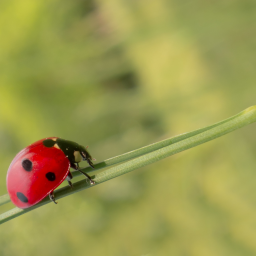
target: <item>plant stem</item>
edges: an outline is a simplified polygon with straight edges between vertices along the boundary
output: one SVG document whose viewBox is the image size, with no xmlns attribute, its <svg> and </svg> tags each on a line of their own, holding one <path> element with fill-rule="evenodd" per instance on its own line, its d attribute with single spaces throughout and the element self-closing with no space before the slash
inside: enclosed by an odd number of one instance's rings
<svg viewBox="0 0 256 256">
<path fill-rule="evenodd" d="M 185 150 L 196 146 L 221 136 L 256 121 L 256 105 L 241 112 L 234 116 L 216 124 L 191 132 L 180 135 L 173 138 L 162 141 L 125 154 L 105 161 L 97 165 L 100 168 L 116 163 L 117 158 L 119 162 L 127 160 L 127 154 L 130 158 L 136 158 L 121 164 L 113 167 L 94 176 L 93 178 L 96 183 L 96 185 L 134 170 L 147 165 L 158 161 L 162 159 Z M 56 190 L 55 194 L 56 200 L 92 186 L 86 180 L 82 180 L 73 184 L 73 190 L 69 186 Z M 51 201 L 47 198 L 44 199 L 36 205 L 24 210 L 17 208 L 15 208 L 0 215 L 0 224 L 43 205 Z"/>
</svg>

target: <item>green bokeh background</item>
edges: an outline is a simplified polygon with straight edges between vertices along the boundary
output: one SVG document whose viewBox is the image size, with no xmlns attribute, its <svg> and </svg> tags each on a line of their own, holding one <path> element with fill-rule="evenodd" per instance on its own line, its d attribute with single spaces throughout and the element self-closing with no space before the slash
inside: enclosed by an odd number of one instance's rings
<svg viewBox="0 0 256 256">
<path fill-rule="evenodd" d="M 49 136 L 58 136 L 90 146 L 90 153 L 99 161 L 175 135 L 215 123 L 255 104 L 256 82 L 256 36 L 256 4 L 254 0 L 220 0 L 214 1 L 190 0 L 110 0 L 106 1 L 58 0 L 18 1 L 0 1 L 0 125 L 1 195 L 6 193 L 5 177 L 9 164 L 17 152 L 34 141 Z M 58 205 L 49 204 L 3 224 L 0 228 L 0 256 L 17 255 L 22 256 L 39 255 L 143 256 L 164 255 L 187 256 L 254 256 L 256 252 L 256 164 L 255 153 L 256 145 L 255 124 L 231 134 L 92 188 L 60 200 Z M 13 207 L 11 203 L 0 208 L 2 212 Z"/>
</svg>

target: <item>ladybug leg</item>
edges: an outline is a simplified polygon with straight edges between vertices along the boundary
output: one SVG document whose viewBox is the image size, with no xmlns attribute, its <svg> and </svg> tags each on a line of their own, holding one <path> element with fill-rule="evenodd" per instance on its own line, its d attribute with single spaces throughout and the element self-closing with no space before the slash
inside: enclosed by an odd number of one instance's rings
<svg viewBox="0 0 256 256">
<path fill-rule="evenodd" d="M 73 184 L 72 184 L 71 180 L 73 177 L 71 173 L 72 172 L 69 172 L 66 178 L 66 180 L 67 180 L 70 187 L 73 188 Z"/>
<path fill-rule="evenodd" d="M 94 185 L 95 184 L 95 180 L 94 182 L 91 177 L 86 173 L 81 171 L 81 170 L 78 169 L 79 172 L 86 176 L 89 180 L 91 185 Z"/>
<path fill-rule="evenodd" d="M 75 170 L 77 170 L 84 175 L 89 179 L 91 185 L 94 185 L 95 184 L 95 180 L 94 182 L 91 177 L 86 173 L 80 170 L 79 167 L 78 163 L 76 163 L 77 167 L 77 169 Z"/>
<path fill-rule="evenodd" d="M 90 184 L 93 185 L 95 184 L 95 180 L 94 182 L 91 177 L 86 173 L 81 171 L 79 168 L 79 167 L 78 163 L 71 163 L 71 167 L 76 170 L 83 174 L 84 175 L 90 180 Z"/>
<path fill-rule="evenodd" d="M 94 169 L 94 167 L 92 162 L 88 157 L 86 160 L 90 166 L 91 167 Z"/>
<path fill-rule="evenodd" d="M 52 192 L 50 192 L 49 196 L 50 200 L 56 204 L 58 203 L 55 201 L 54 192 L 53 190 Z"/>
<path fill-rule="evenodd" d="M 79 167 L 77 163 L 71 163 L 71 168 L 75 169 L 76 171 L 77 169 L 78 171 Z"/>
</svg>

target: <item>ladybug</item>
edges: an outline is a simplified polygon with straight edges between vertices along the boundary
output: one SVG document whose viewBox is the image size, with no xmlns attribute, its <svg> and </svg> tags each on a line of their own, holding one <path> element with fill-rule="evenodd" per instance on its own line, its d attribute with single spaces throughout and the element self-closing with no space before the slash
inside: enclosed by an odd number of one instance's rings
<svg viewBox="0 0 256 256">
<path fill-rule="evenodd" d="M 54 190 L 66 179 L 70 187 L 72 187 L 72 175 L 70 171 L 70 167 L 82 173 L 89 179 L 91 184 L 96 184 L 89 175 L 81 171 L 78 164 L 78 163 L 85 159 L 93 169 L 92 157 L 86 149 L 86 148 L 74 142 L 55 137 L 50 137 L 38 141 L 21 150 L 14 158 L 9 167 L 7 174 L 7 188 L 11 201 L 18 207 L 24 209 L 33 206 L 48 195 L 52 201 L 56 204 L 54 196 Z"/>
</svg>

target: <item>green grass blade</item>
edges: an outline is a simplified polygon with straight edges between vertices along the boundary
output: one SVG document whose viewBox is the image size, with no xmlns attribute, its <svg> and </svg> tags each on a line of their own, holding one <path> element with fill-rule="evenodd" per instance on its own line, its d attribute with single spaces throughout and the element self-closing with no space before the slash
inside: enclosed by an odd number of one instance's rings
<svg viewBox="0 0 256 256">
<path fill-rule="evenodd" d="M 233 120 L 240 116 L 242 112 L 236 115 L 222 121 L 206 127 L 202 128 L 189 132 L 181 134 L 177 136 L 160 141 L 140 148 L 123 154 L 106 160 L 102 162 L 98 163 L 94 165 L 95 169 L 96 170 L 97 170 L 117 164 L 123 162 L 127 161 L 140 156 L 154 151 L 167 146 L 178 142 L 206 131 L 225 123 Z M 87 167 L 82 169 L 81 170 L 87 173 L 94 171 L 91 167 Z M 73 177 L 74 177 L 82 175 L 79 171 L 76 171 L 72 172 Z"/>
<path fill-rule="evenodd" d="M 92 167 L 88 167 L 81 169 L 81 170 L 87 173 L 104 168 L 120 163 L 130 160 L 137 157 L 154 151 L 169 145 L 172 144 L 176 143 L 180 141 L 196 135 L 213 128 L 227 122 L 232 120 L 240 115 L 240 113 L 236 115 L 229 118 L 225 120 L 209 126 L 190 132 L 185 133 L 177 136 L 160 141 L 141 148 L 134 150 L 118 156 L 111 158 L 99 163 L 94 164 L 95 169 L 90 168 Z M 2 205 L 10 202 L 10 199 L 8 194 L 6 194 L 0 197 L 0 205 Z M 77 171 L 73 171 L 72 173 L 73 177 L 76 177 L 82 175 L 81 173 Z"/>
<path fill-rule="evenodd" d="M 221 122 L 217 124 L 210 126 L 212 128 L 203 128 L 199 133 L 195 133 L 191 136 L 186 136 L 187 135 L 192 133 L 190 133 L 178 136 L 185 136 L 177 141 L 169 145 L 138 157 L 119 165 L 113 167 L 94 176 L 93 178 L 96 183 L 96 185 L 129 172 L 139 168 L 150 164 L 172 155 L 196 146 L 219 137 L 224 135 L 237 129 L 256 121 L 256 106 L 253 106 L 228 119 Z M 30 208 L 24 210 L 15 208 L 0 215 L 0 224 L 5 222 L 16 217 L 50 202 L 49 198 L 46 198 L 36 205 Z M 56 191 L 55 196 L 57 200 L 61 198 L 77 192 L 86 188 L 91 187 L 87 180 L 82 180 L 73 184 L 74 186 L 72 190 L 70 187 L 65 187 L 60 189 Z M 176 136 L 173 139 L 177 138 Z"/>
</svg>

